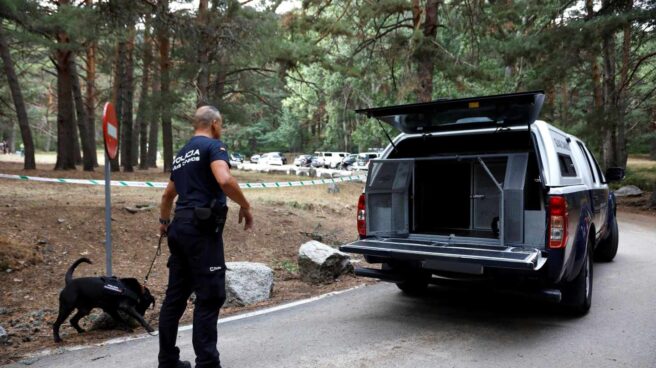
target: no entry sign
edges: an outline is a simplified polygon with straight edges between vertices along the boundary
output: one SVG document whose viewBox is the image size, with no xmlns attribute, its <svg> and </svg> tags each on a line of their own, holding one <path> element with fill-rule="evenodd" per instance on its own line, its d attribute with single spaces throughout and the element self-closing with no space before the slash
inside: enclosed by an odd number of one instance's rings
<svg viewBox="0 0 656 368">
<path fill-rule="evenodd" d="M 103 116 L 103 133 L 106 153 L 105 158 L 105 221 L 105 237 L 106 259 L 106 270 L 107 276 L 112 276 L 112 249 L 111 226 L 111 192 L 110 187 L 111 185 L 110 159 L 115 159 L 118 152 L 118 138 L 119 124 L 116 115 L 115 109 L 112 103 L 108 102 L 104 105 Z"/>
<path fill-rule="evenodd" d="M 110 159 L 115 159 L 118 152 L 118 138 L 119 124 L 116 115 L 115 108 L 111 102 L 107 102 L 104 107 L 103 116 L 103 131 L 105 147 L 107 154 Z"/>
</svg>

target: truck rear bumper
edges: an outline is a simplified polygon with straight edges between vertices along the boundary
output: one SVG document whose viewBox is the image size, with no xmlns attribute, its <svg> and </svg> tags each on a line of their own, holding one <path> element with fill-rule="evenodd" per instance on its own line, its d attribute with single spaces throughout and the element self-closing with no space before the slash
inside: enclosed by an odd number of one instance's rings
<svg viewBox="0 0 656 368">
<path fill-rule="evenodd" d="M 518 247 L 489 246 L 462 244 L 457 245 L 407 239 L 385 238 L 381 239 L 362 239 L 340 247 L 340 251 L 393 260 L 421 262 L 421 267 L 426 270 L 445 271 L 468 274 L 483 274 L 486 268 L 512 269 L 526 271 L 538 271 L 543 267 L 547 260 L 542 254 L 541 249 Z M 363 276 L 376 277 L 372 275 L 361 275 Z"/>
</svg>

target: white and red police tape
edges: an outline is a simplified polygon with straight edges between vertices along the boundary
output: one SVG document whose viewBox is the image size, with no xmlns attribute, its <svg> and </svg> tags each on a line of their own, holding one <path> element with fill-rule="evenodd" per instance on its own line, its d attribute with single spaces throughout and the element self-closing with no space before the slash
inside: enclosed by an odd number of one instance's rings
<svg viewBox="0 0 656 368">
<path fill-rule="evenodd" d="M 314 180 L 298 181 L 251 183 L 239 183 L 240 187 L 244 189 L 269 188 L 299 187 L 343 182 L 354 181 L 362 181 L 366 180 L 366 175 L 355 175 L 326 179 L 318 179 Z M 92 185 L 104 186 L 104 180 L 100 179 L 75 179 L 53 178 L 40 177 L 20 175 L 6 174 L 0 173 L 0 178 L 53 183 Z M 111 180 L 111 186 L 126 187 L 159 188 L 166 188 L 167 182 L 153 182 L 147 181 L 143 182 L 137 181 L 121 181 Z"/>
</svg>

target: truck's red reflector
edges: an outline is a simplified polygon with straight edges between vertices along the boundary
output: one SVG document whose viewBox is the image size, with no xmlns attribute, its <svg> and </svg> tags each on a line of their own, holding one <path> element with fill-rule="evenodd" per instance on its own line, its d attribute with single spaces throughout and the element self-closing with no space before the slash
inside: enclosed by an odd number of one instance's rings
<svg viewBox="0 0 656 368">
<path fill-rule="evenodd" d="M 358 232 L 360 236 L 366 236 L 366 205 L 365 194 L 361 194 L 358 201 L 357 214 L 357 224 Z"/>
<path fill-rule="evenodd" d="M 549 235 L 548 248 L 555 249 L 564 248 L 567 240 L 567 234 L 568 212 L 566 199 L 562 196 L 553 196 L 549 198 Z"/>
</svg>

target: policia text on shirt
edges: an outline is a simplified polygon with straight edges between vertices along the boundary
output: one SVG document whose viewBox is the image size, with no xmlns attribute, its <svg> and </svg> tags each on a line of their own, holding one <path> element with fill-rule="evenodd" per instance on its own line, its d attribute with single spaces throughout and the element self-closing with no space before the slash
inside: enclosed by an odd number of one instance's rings
<svg viewBox="0 0 656 368">
<path fill-rule="evenodd" d="M 162 197 L 160 220 L 160 234 L 167 234 L 170 257 L 167 264 L 169 270 L 169 279 L 165 298 L 161 308 L 159 323 L 160 349 L 158 359 L 160 368 L 173 368 L 192 367 L 189 362 L 179 360 L 180 350 L 175 346 L 179 321 L 186 308 L 187 300 L 193 291 L 196 295 L 196 299 L 193 317 L 193 345 L 196 356 L 196 368 L 220 368 L 219 354 L 217 348 L 217 323 L 219 311 L 225 300 L 225 264 L 222 234 L 227 211 L 226 196 L 239 205 L 239 224 L 243 221 L 245 231 L 253 227 L 253 219 L 249 204 L 230 171 L 229 156 L 224 143 L 219 140 L 221 136 L 222 118 L 218 110 L 211 106 L 203 106 L 196 111 L 193 124 L 195 129 L 194 137 L 179 151 L 174 161 L 170 180 Z M 170 221 L 172 205 L 177 195 L 174 219 Z"/>
</svg>

